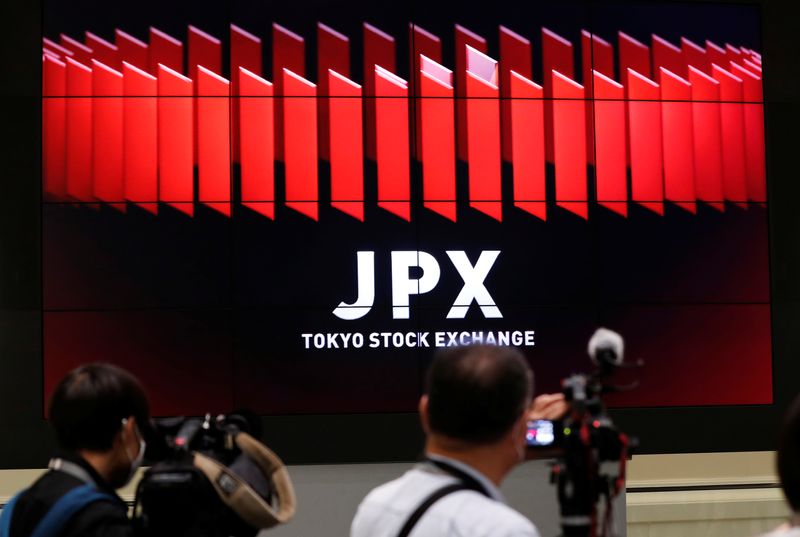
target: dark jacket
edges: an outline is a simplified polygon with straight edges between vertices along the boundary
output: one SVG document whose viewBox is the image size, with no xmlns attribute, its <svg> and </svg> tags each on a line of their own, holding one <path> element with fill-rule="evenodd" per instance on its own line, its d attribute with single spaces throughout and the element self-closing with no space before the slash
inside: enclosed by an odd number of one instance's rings
<svg viewBox="0 0 800 537">
<path fill-rule="evenodd" d="M 89 464 L 78 455 L 66 455 L 61 457 L 79 465 L 89 473 L 98 489 L 110 495 L 111 499 L 94 502 L 75 514 L 59 536 L 63 537 L 132 537 L 134 532 L 130 521 L 127 516 L 127 506 Z M 16 501 L 10 527 L 10 537 L 28 537 L 53 504 L 62 496 L 74 488 L 86 484 L 79 479 L 61 471 L 49 471 L 40 478 Z"/>
</svg>

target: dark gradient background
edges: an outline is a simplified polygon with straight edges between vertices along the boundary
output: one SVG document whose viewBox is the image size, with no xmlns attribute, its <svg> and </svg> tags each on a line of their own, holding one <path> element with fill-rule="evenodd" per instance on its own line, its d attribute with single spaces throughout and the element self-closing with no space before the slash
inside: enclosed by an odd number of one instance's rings
<svg viewBox="0 0 800 537">
<path fill-rule="evenodd" d="M 0 418 L 5 441 L 0 443 L 0 468 L 44 468 L 56 445 L 44 413 L 44 330 L 43 291 L 44 212 L 41 183 L 41 37 L 63 31 L 76 36 L 88 28 L 107 38 L 117 25 L 142 38 L 151 24 L 176 35 L 183 35 L 187 20 L 224 39 L 229 19 L 264 37 L 273 18 L 307 35 L 317 17 L 353 36 L 363 18 L 396 35 L 404 49 L 404 23 L 413 16 L 444 37 L 445 53 L 453 45 L 449 25 L 456 20 L 479 32 L 501 21 L 530 37 L 536 50 L 539 25 L 546 24 L 574 41 L 578 26 L 571 16 L 583 9 L 601 37 L 610 38 L 619 28 L 644 41 L 653 30 L 674 43 L 681 34 L 695 40 L 738 41 L 762 51 L 767 72 L 764 81 L 769 207 L 761 212 L 768 222 L 773 360 L 773 403 L 760 405 L 678 406 L 611 409 L 612 418 L 623 430 L 640 437 L 639 453 L 670 453 L 771 450 L 776 448 L 781 415 L 798 392 L 800 341 L 800 213 L 797 209 L 800 187 L 797 177 L 797 126 L 800 122 L 800 40 L 800 4 L 777 0 L 719 3 L 705 0 L 656 4 L 640 2 L 565 4 L 458 3 L 434 1 L 385 4 L 371 2 L 253 3 L 229 17 L 232 4 L 192 2 L 75 2 L 43 5 L 42 0 L 0 2 L 0 66 L 4 75 L 0 90 L 0 157 L 4 171 L 0 186 Z M 271 415 L 262 417 L 265 442 L 291 464 L 411 461 L 419 455 L 422 437 L 416 412 Z M 166 407 L 171 392 L 177 405 L 187 396 L 197 403 L 228 393 L 230 386 L 217 383 L 207 389 L 181 394 L 183 385 L 199 374 L 221 378 L 219 370 L 204 371 L 187 356 L 181 368 L 165 368 L 145 380 L 150 385 L 157 382 Z M 595 296 L 583 298 L 590 310 L 580 322 L 559 321 L 564 351 L 583 370 L 582 347 L 595 322 L 615 324 L 613 303 L 594 302 Z M 723 384 L 734 359 L 750 371 L 754 360 L 743 349 L 721 339 L 727 353 L 699 356 L 690 366 L 705 366 L 712 386 Z M 626 333 L 631 356 L 646 357 L 637 344 L 661 329 L 628 304 L 620 304 L 629 322 L 643 325 L 641 334 Z M 684 272 L 681 279 L 715 287 L 721 277 L 705 274 L 701 279 Z M 660 366 L 667 377 L 677 373 L 672 352 Z M 696 335 L 709 342 L 704 323 L 686 320 Z M 746 258 L 731 251 L 724 268 L 742 263 Z M 209 240 L 199 220 L 191 225 L 201 240 Z M 347 293 L 353 274 L 348 271 L 340 292 Z M 177 335 L 170 344 L 199 345 Z M 111 350 L 114 356 L 136 358 L 131 351 Z M 182 242 L 164 241 L 170 252 L 181 247 Z M 150 333 L 143 332 L 135 344 L 145 346 Z M 539 369 L 539 360 L 557 361 L 542 354 L 533 363 Z M 130 222 L 137 234 L 147 227 Z M 656 311 L 668 312 L 666 305 L 654 304 Z M 200 306 L 171 311 L 203 311 Z M 436 323 L 444 321 L 441 312 L 433 314 Z M 663 385 L 656 374 L 649 385 Z M 756 247 L 767 250 L 766 236 Z M 353 64 L 353 75 L 358 79 L 360 66 Z M 675 317 L 673 326 L 679 328 L 683 320 Z M 559 362 L 564 369 L 572 369 L 570 362 Z M 77 229 L 73 222 L 61 232 Z M 352 264 L 352 252 L 342 258 Z M 202 262 L 218 262 L 205 255 Z M 557 322 L 552 308 L 547 316 Z M 200 323 L 197 332 L 209 332 Z M 159 236 L 151 230 L 145 237 Z"/>
<path fill-rule="evenodd" d="M 246 406 L 266 415 L 413 412 L 432 350 L 302 350 L 301 332 L 481 330 L 536 330 L 536 346 L 526 352 L 536 371 L 538 391 L 557 391 L 562 376 L 589 368 L 584 343 L 599 324 L 618 330 L 627 338 L 629 356 L 646 361 L 646 368 L 625 373 L 622 380 L 640 380 L 639 389 L 609 398 L 618 407 L 768 405 L 773 402 L 767 207 L 727 205 L 723 214 L 700 204 L 695 216 L 668 203 L 663 218 L 631 204 L 629 218 L 622 218 L 592 203 L 588 222 L 550 204 L 547 223 L 505 204 L 502 224 L 460 205 L 457 224 L 420 208 L 421 172 L 412 166 L 413 221 L 406 223 L 376 208 L 375 165 L 366 163 L 366 223 L 360 223 L 329 208 L 329 170 L 320 165 L 321 213 L 318 224 L 279 205 L 274 223 L 235 204 L 232 220 L 199 206 L 193 219 L 162 205 L 157 217 L 131 206 L 124 215 L 108 207 L 44 201 L 42 209 L 44 393 L 69 369 L 87 361 L 111 361 L 130 369 L 146 383 L 157 414 L 201 414 Z M 673 3 L 603 3 L 433 2 L 382 5 L 352 1 L 139 3 L 45 1 L 43 15 L 44 35 L 55 39 L 61 31 L 78 38 L 85 29 L 111 40 L 116 26 L 143 39 L 150 24 L 183 40 L 188 23 L 222 39 L 225 51 L 230 22 L 264 38 L 264 72 L 270 73 L 269 28 L 273 20 L 306 37 L 306 71 L 315 80 L 315 23 L 320 20 L 351 37 L 352 79 L 361 81 L 360 23 L 366 20 L 398 38 L 398 75 L 408 77 L 408 22 L 412 21 L 443 38 L 443 64 L 453 67 L 453 22 L 489 38 L 489 54 L 497 57 L 497 24 L 502 24 L 531 39 L 534 52 L 534 79 L 541 81 L 540 26 L 546 26 L 574 42 L 577 64 L 581 28 L 613 42 L 619 29 L 647 43 L 654 32 L 676 44 L 682 35 L 700 43 L 708 39 L 761 49 L 759 10 L 756 6 Z M 486 282 L 505 318 L 485 320 L 475 305 L 463 322 L 444 318 L 462 283 L 444 250 L 465 250 L 473 262 L 487 248 L 503 251 Z M 443 275 L 435 291 L 412 299 L 410 320 L 391 320 L 389 258 L 391 250 L 425 250 L 439 259 Z M 340 302 L 355 299 L 355 251 L 376 251 L 376 301 L 371 314 L 357 321 L 340 321 L 330 311 Z M 466 199 L 467 169 L 458 165 L 458 199 Z M 511 169 L 504 167 L 504 199 L 510 199 Z M 277 165 L 277 200 L 282 200 L 282 166 Z M 553 192 L 553 168 L 547 168 L 548 194 Z M 235 193 L 239 169 L 233 168 Z"/>
</svg>

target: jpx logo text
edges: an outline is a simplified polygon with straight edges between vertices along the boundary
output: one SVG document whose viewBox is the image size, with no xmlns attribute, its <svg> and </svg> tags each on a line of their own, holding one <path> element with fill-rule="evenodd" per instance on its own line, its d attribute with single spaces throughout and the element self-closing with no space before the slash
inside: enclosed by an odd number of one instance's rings
<svg viewBox="0 0 800 537">
<path fill-rule="evenodd" d="M 437 286 L 441 275 L 440 264 L 433 255 L 424 251 L 391 251 L 391 273 L 392 315 L 394 319 L 410 319 L 410 297 L 430 292 Z M 463 319 L 474 301 L 485 318 L 503 318 L 502 314 L 484 284 L 486 278 L 500 254 L 498 250 L 482 251 L 476 263 L 472 265 L 464 251 L 445 251 L 463 281 L 463 287 L 455 299 L 447 315 L 448 319 Z M 357 282 L 358 296 L 353 303 L 340 302 L 333 311 L 334 315 L 343 320 L 355 320 L 364 317 L 373 307 L 375 296 L 375 251 L 358 251 L 357 256 Z M 415 267 L 421 270 L 421 275 L 417 278 L 411 277 L 410 270 Z"/>
</svg>

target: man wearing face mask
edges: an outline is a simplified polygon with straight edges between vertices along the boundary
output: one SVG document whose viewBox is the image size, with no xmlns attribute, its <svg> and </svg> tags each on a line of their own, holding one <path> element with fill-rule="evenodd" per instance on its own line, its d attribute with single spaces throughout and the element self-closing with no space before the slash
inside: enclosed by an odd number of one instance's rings
<svg viewBox="0 0 800 537">
<path fill-rule="evenodd" d="M 128 483 L 142 462 L 145 450 L 143 431 L 149 427 L 149 411 L 147 397 L 139 381 L 128 372 L 108 364 L 90 364 L 75 369 L 59 382 L 50 400 L 49 418 L 55 430 L 60 452 L 49 462 L 49 471 L 7 505 L 3 513 L 9 537 L 27 537 L 36 533 L 45 537 L 131 537 L 133 529 L 127 515 L 127 506 L 114 491 Z M 0 534 L 4 521 L 0 520 Z"/>
<path fill-rule="evenodd" d="M 350 537 L 539 537 L 538 531 L 531 522 L 506 505 L 498 488 L 505 477 L 526 456 L 525 437 L 528 419 L 558 419 L 566 412 L 567 407 L 562 395 L 542 395 L 533 400 L 533 374 L 520 352 L 506 347 L 476 345 L 448 349 L 435 358 L 428 372 L 426 391 L 419 403 L 420 418 L 426 435 L 425 456 L 419 464 L 399 478 L 375 489 L 363 500 L 352 523 Z"/>
</svg>

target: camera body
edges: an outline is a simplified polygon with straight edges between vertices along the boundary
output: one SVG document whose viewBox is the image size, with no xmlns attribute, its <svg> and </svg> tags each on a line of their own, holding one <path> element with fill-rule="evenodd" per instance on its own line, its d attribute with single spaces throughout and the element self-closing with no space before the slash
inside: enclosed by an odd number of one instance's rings
<svg viewBox="0 0 800 537">
<path fill-rule="evenodd" d="M 156 440 L 148 446 L 147 458 L 155 462 L 147 471 L 137 487 L 133 518 L 137 536 L 148 537 L 175 536 L 224 537 L 254 537 L 260 529 L 248 524 L 223 502 L 213 484 L 195 463 L 196 453 L 202 453 L 242 476 L 267 502 L 272 499 L 271 482 L 238 449 L 234 440 L 237 434 L 257 430 L 257 423 L 243 415 L 233 414 L 201 418 L 168 418 L 155 420 Z"/>
<path fill-rule="evenodd" d="M 628 390 L 637 385 L 617 386 L 609 382 L 615 371 L 623 365 L 623 340 L 618 334 L 601 328 L 591 338 L 588 349 L 591 361 L 597 366 L 593 374 L 574 374 L 562 380 L 562 390 L 570 409 L 562 421 L 551 424 L 553 433 L 545 436 L 553 441 L 546 447 L 557 450 L 559 459 L 552 466 L 551 480 L 557 487 L 563 537 L 583 537 L 601 535 L 613 535 L 612 512 L 613 499 L 624 489 L 626 462 L 638 442 L 618 429 L 608 414 L 602 398 L 605 393 Z M 542 443 L 531 445 L 531 435 L 535 438 L 541 433 L 532 434 L 529 423 L 528 445 L 536 448 Z"/>
</svg>

